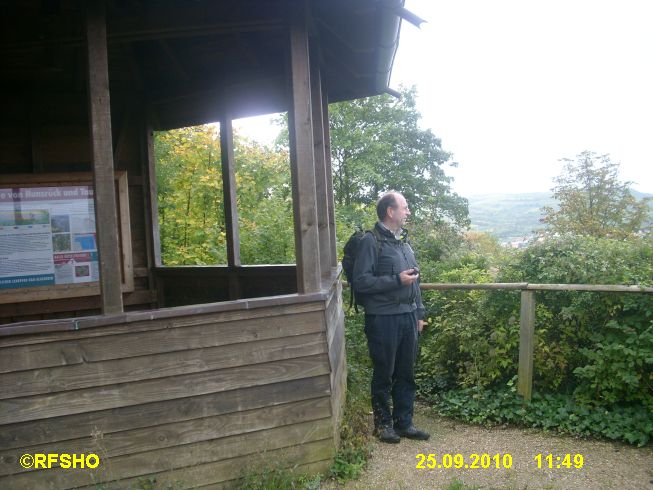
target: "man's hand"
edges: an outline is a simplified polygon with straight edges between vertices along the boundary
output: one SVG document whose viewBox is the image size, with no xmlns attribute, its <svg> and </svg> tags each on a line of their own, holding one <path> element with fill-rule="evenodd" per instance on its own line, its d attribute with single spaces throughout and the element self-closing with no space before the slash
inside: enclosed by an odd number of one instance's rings
<svg viewBox="0 0 653 490">
<path fill-rule="evenodd" d="M 418 270 L 414 268 L 401 272 L 399 275 L 401 283 L 404 286 L 410 285 L 417 281 L 419 277 Z"/>
<path fill-rule="evenodd" d="M 423 331 L 424 325 L 425 324 L 424 320 L 418 320 L 417 323 L 417 328 L 419 333 L 421 333 Z"/>
</svg>

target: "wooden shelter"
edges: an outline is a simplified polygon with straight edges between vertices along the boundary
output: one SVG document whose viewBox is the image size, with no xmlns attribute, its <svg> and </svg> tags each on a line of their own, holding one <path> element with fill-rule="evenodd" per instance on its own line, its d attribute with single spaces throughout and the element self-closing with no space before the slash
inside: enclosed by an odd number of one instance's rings
<svg viewBox="0 0 653 490">
<path fill-rule="evenodd" d="M 278 457 L 308 473 L 328 468 L 335 453 L 346 380 L 343 315 L 337 265 L 328 127 L 328 103 L 386 92 L 399 32 L 404 0 L 0 0 L 0 414 L 0 488 L 73 488 L 106 484 L 124 488 L 145 476 L 180 487 L 227 487 L 246 472 Z M 217 267 L 166 267 L 160 263 L 153 131 L 194 125 L 220 121 L 228 265 Z M 296 266 L 245 266 L 240 260 L 231 121 L 236 118 L 288 110 L 296 255 Z M 99 466 L 79 468 L 23 466 L 22 454 L 97 454 Z"/>
</svg>

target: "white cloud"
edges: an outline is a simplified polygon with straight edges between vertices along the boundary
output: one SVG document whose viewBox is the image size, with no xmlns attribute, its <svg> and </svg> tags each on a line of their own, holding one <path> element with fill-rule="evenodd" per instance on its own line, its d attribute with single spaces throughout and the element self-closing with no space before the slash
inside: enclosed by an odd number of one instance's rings
<svg viewBox="0 0 653 490">
<path fill-rule="evenodd" d="M 418 85 L 418 105 L 425 127 L 430 127 L 443 141 L 444 148 L 454 153 L 460 167 L 449 172 L 455 177 L 454 189 L 464 195 L 488 192 L 548 191 L 560 169 L 559 158 L 572 157 L 586 149 L 611 154 L 613 160 L 622 162 L 622 179 L 637 181 L 636 189 L 653 192 L 653 150 L 648 141 L 653 135 L 653 32 L 648 26 L 653 7 L 648 1 L 559 1 L 506 0 L 494 2 L 479 0 L 407 0 L 405 7 L 429 21 L 421 31 L 404 22 L 391 85 Z"/>
</svg>

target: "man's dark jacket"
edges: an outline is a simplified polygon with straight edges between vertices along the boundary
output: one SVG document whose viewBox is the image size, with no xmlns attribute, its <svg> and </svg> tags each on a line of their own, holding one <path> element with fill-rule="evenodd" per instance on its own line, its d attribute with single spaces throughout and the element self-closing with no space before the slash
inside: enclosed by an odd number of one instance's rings
<svg viewBox="0 0 653 490">
<path fill-rule="evenodd" d="M 413 251 L 408 243 L 396 239 L 392 232 L 377 222 L 374 227 L 382 239 L 377 247 L 376 238 L 372 233 L 366 233 L 358 247 L 353 274 L 353 285 L 356 296 L 357 302 L 363 306 L 366 314 L 387 315 L 416 311 L 417 319 L 424 319 L 425 312 L 419 287 L 419 280 L 410 285 L 402 286 L 398 273 L 418 266 Z M 377 260 L 377 249 L 381 249 Z"/>
</svg>

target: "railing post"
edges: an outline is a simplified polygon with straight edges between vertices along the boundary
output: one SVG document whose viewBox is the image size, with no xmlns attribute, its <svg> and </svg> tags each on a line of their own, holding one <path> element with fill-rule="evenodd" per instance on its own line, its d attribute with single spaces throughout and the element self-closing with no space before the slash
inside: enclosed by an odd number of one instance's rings
<svg viewBox="0 0 653 490">
<path fill-rule="evenodd" d="M 521 290 L 520 324 L 519 359 L 518 372 L 518 393 L 523 396 L 526 400 L 530 400 L 532 393 L 533 367 L 533 346 L 534 334 L 535 312 L 535 292 L 531 290 Z"/>
</svg>

